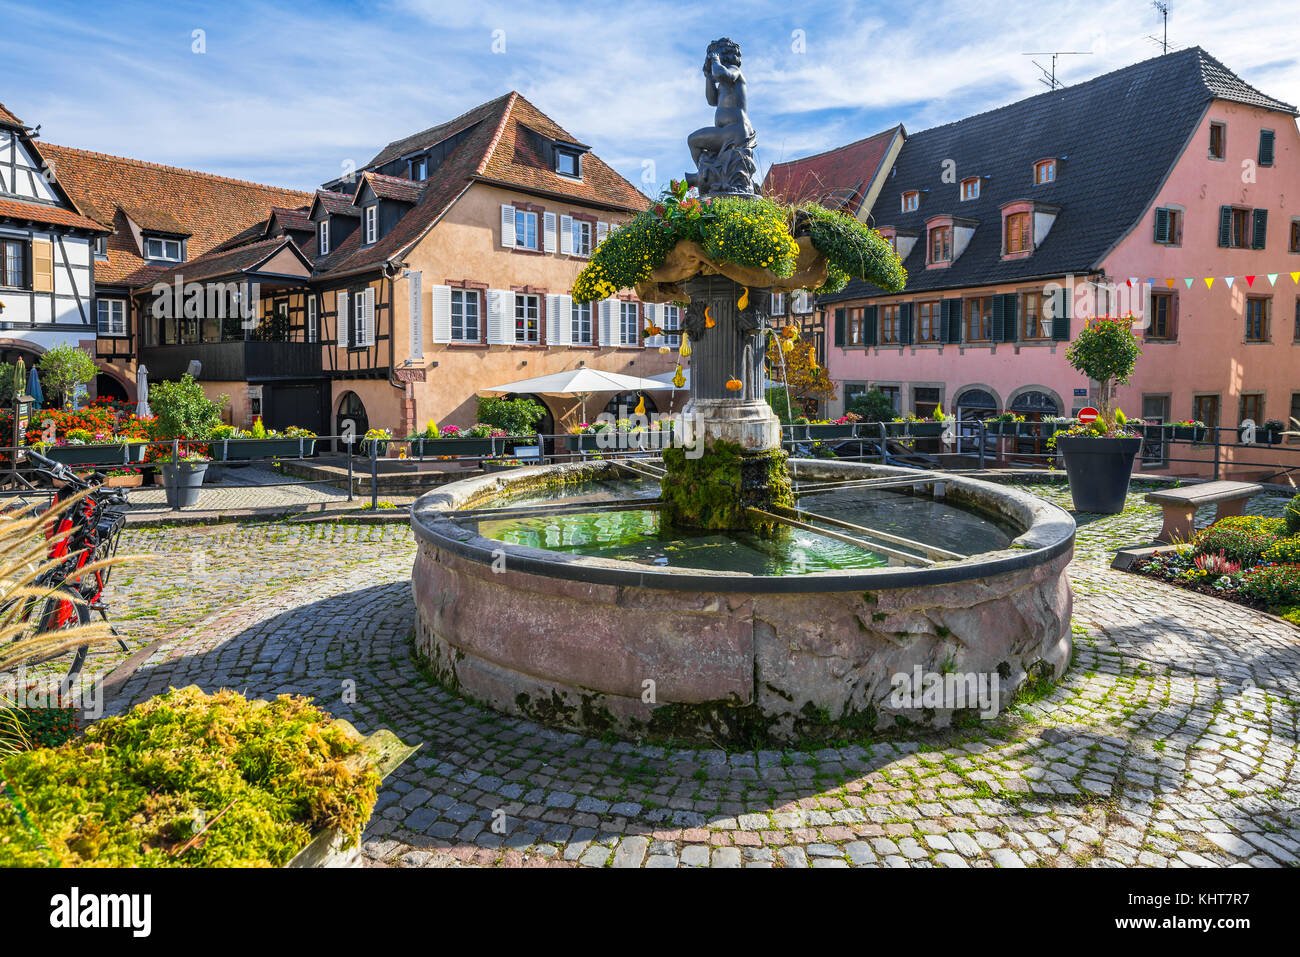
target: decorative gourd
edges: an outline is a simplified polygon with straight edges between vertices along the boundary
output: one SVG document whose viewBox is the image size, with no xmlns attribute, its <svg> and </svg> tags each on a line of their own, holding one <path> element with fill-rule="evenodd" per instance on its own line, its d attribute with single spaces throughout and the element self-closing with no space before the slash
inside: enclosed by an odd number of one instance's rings
<svg viewBox="0 0 1300 957">
<path fill-rule="evenodd" d="M 688 333 L 683 332 L 682 337 L 681 345 L 679 349 L 679 353 L 683 358 L 687 358 L 691 355 L 692 347 L 691 347 Z"/>
<path fill-rule="evenodd" d="M 705 311 L 705 328 L 712 328 L 716 326 L 716 321 L 711 314 L 710 308 L 706 306 Z"/>
<path fill-rule="evenodd" d="M 743 382 L 733 376 L 734 377 L 728 379 L 725 384 L 726 389 L 733 392 L 742 390 L 744 386 Z"/>
<path fill-rule="evenodd" d="M 749 290 L 747 286 L 745 286 L 742 293 L 737 302 L 737 307 L 739 310 L 743 310 L 747 307 L 749 300 Z"/>
<path fill-rule="evenodd" d="M 671 381 L 674 387 L 679 389 L 685 387 L 685 379 L 681 365 L 678 364 L 675 369 L 675 373 Z"/>
<path fill-rule="evenodd" d="M 640 415 L 645 415 L 645 399 L 644 395 L 641 395 L 637 404 L 634 410 L 635 414 Z"/>
</svg>

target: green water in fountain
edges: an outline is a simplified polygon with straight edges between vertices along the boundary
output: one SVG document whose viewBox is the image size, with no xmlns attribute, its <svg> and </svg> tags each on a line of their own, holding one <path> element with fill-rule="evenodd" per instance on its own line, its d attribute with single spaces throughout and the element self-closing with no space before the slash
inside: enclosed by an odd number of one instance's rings
<svg viewBox="0 0 1300 957">
<path fill-rule="evenodd" d="M 597 503 L 657 498 L 658 482 L 637 479 L 595 481 L 503 496 L 490 503 L 492 507 L 538 507 L 538 515 L 464 519 L 466 524 L 488 539 L 553 551 L 651 565 L 768 575 L 874 568 L 889 564 L 888 557 L 870 549 L 806 530 L 784 527 L 771 537 L 743 532 L 714 533 L 661 528 L 661 514 L 653 508 L 546 514 L 546 503 Z M 799 501 L 799 508 L 967 555 L 1006 548 L 1017 531 L 987 516 L 932 499 L 879 490 L 846 490 L 806 495 Z M 918 550 L 894 545 L 902 551 L 920 555 Z"/>
</svg>

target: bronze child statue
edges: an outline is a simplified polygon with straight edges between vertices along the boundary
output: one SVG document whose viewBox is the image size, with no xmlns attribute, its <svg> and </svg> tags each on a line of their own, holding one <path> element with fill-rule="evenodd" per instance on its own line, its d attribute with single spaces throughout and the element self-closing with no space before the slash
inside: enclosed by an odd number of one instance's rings
<svg viewBox="0 0 1300 957">
<path fill-rule="evenodd" d="M 714 125 L 696 130 L 688 138 L 688 145 L 699 172 L 685 174 L 688 185 L 697 187 L 701 196 L 716 195 L 756 195 L 760 192 L 754 178 L 757 170 L 753 157 L 756 135 L 746 113 L 747 103 L 746 83 L 741 68 L 741 52 L 738 44 L 724 37 L 709 43 L 703 68 L 706 81 L 705 95 L 708 103 L 716 108 Z"/>
</svg>

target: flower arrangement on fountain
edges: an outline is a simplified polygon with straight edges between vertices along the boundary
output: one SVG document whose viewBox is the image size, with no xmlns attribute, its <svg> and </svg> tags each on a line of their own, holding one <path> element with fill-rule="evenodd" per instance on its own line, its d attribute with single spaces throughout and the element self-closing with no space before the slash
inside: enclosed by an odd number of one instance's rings
<svg viewBox="0 0 1300 957">
<path fill-rule="evenodd" d="M 890 244 L 872 229 L 850 217 L 814 204 L 784 205 L 762 197 L 690 197 L 685 181 L 675 180 L 662 195 L 658 203 L 611 233 L 576 279 L 573 298 L 581 303 L 608 298 L 625 288 L 635 288 L 638 297 L 647 302 L 681 302 L 690 299 L 680 284 L 696 275 L 722 275 L 746 287 L 786 292 L 808 289 L 820 294 L 838 291 L 852 278 L 861 278 L 893 293 L 902 290 L 907 275 Z"/>
</svg>

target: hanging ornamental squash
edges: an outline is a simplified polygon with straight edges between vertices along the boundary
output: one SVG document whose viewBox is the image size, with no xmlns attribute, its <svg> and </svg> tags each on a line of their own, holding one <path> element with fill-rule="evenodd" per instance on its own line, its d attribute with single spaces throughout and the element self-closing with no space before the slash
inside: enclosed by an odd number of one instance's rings
<svg viewBox="0 0 1300 957">
<path fill-rule="evenodd" d="M 682 337 L 681 345 L 678 353 L 684 358 L 689 358 L 692 350 L 688 333 L 683 332 Z"/>
<path fill-rule="evenodd" d="M 640 415 L 645 415 L 645 399 L 644 395 L 641 395 L 637 404 L 634 410 L 635 414 Z"/>
<path fill-rule="evenodd" d="M 705 328 L 712 328 L 716 326 L 716 321 L 711 314 L 710 308 L 706 306 L 705 311 Z"/>
<path fill-rule="evenodd" d="M 675 369 L 675 373 L 671 381 L 674 387 L 680 389 L 685 386 L 685 378 L 683 373 L 682 366 L 678 364 Z"/>
<path fill-rule="evenodd" d="M 737 302 L 737 307 L 739 310 L 743 310 L 747 307 L 749 300 L 749 290 L 747 286 L 742 288 L 744 290 Z"/>
<path fill-rule="evenodd" d="M 733 377 L 726 380 L 725 385 L 726 389 L 733 392 L 742 390 L 744 386 L 743 382 L 733 376 Z"/>
</svg>

